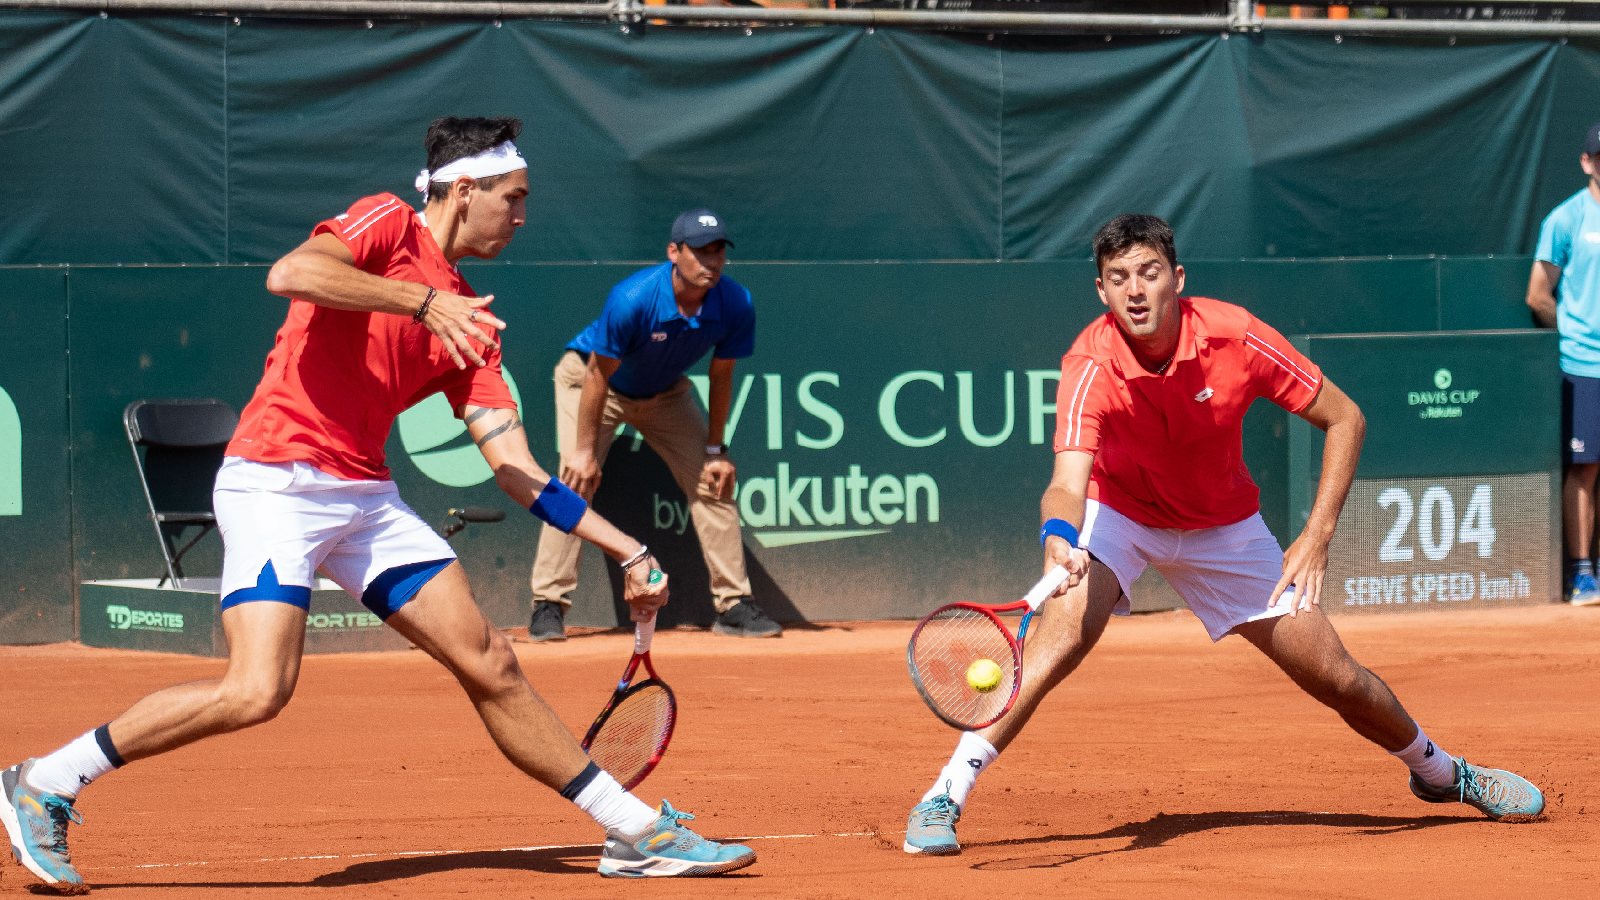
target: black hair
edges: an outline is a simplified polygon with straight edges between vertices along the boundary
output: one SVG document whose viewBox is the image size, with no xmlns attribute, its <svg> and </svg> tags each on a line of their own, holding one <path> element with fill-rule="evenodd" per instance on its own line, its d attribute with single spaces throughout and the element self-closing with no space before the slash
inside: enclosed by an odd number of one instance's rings
<svg viewBox="0 0 1600 900">
<path fill-rule="evenodd" d="M 1145 246 L 1158 250 L 1172 267 L 1177 267 L 1173 230 L 1167 222 L 1157 216 L 1144 214 L 1124 214 L 1118 216 L 1100 228 L 1093 240 L 1093 250 L 1097 271 L 1108 260 L 1116 257 L 1136 246 Z"/>
<path fill-rule="evenodd" d="M 522 129 L 521 119 L 512 117 L 441 117 L 431 122 L 424 140 L 429 172 L 436 171 L 454 161 L 477 154 L 518 137 Z M 429 202 L 440 200 L 448 195 L 450 184 L 443 182 L 431 182 L 428 187 L 427 198 Z M 479 186 L 484 189 L 492 189 L 502 175 L 478 179 Z"/>
</svg>

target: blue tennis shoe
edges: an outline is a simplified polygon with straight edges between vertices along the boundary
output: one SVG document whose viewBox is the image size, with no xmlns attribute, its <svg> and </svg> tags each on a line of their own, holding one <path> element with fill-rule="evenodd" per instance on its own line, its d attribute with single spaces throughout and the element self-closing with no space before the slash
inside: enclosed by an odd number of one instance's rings
<svg viewBox="0 0 1600 900">
<path fill-rule="evenodd" d="M 1569 603 L 1574 606 L 1585 606 L 1600 605 L 1600 585 L 1593 574 L 1582 572 L 1572 577 L 1569 594 Z"/>
<path fill-rule="evenodd" d="M 81 824 L 83 820 L 69 799 L 54 794 L 32 790 L 25 779 L 35 761 L 31 759 L 0 772 L 0 818 L 8 835 L 13 854 L 24 867 L 48 884 L 55 885 L 60 893 L 78 893 L 88 890 L 82 878 L 72 865 L 66 838 L 68 824 Z"/>
<path fill-rule="evenodd" d="M 755 851 L 743 845 L 719 843 L 705 839 L 680 823 L 695 818 L 692 814 L 676 810 L 664 799 L 660 807 L 660 815 L 650 830 L 632 840 L 608 833 L 599 862 L 599 874 L 610 877 L 659 877 L 712 875 L 733 871 L 750 865 L 756 861 Z"/>
<path fill-rule="evenodd" d="M 948 855 L 960 853 L 960 848 L 954 826 L 961 816 L 961 810 L 948 793 L 941 793 L 915 806 L 910 813 L 903 850 L 909 854 Z"/>
<path fill-rule="evenodd" d="M 1463 758 L 1456 757 L 1456 782 L 1444 788 L 1436 788 L 1421 781 L 1413 774 L 1410 779 L 1410 789 L 1416 797 L 1430 803 L 1462 802 L 1472 806 L 1494 820 L 1526 821 L 1538 816 L 1544 811 L 1544 798 L 1541 791 L 1529 781 L 1509 771 L 1469 765 Z"/>
</svg>

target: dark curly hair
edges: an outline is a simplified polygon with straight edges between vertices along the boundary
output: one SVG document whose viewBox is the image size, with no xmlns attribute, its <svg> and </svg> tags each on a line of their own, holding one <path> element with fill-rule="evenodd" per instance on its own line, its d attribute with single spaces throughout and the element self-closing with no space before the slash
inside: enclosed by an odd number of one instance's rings
<svg viewBox="0 0 1600 900">
<path fill-rule="evenodd" d="M 513 117 L 441 117 L 431 122 L 424 140 L 429 171 L 435 171 L 459 159 L 475 155 L 505 142 L 514 140 L 520 135 L 522 128 L 521 120 Z M 430 202 L 447 197 L 450 184 L 436 181 L 428 186 L 427 198 Z M 491 190 L 503 175 L 478 179 L 479 187 Z"/>
<path fill-rule="evenodd" d="M 1115 258 L 1135 246 L 1146 246 L 1158 250 L 1166 259 L 1169 266 L 1177 267 L 1173 230 L 1167 222 L 1157 216 L 1144 214 L 1124 214 L 1118 216 L 1100 228 L 1093 240 L 1093 251 L 1097 269 L 1101 268 L 1107 260 Z"/>
</svg>

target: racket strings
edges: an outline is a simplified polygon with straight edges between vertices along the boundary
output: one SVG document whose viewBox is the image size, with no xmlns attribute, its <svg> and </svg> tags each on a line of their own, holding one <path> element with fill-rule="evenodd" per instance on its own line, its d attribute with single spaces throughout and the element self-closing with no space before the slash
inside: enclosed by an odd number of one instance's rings
<svg viewBox="0 0 1600 900">
<path fill-rule="evenodd" d="M 609 773 L 627 788 L 631 788 L 648 773 L 660 756 L 671 736 L 675 715 L 674 703 L 670 693 L 664 686 L 657 683 L 641 685 L 630 691 L 610 712 L 599 726 L 589 748 L 589 755 L 596 764 Z"/>
<path fill-rule="evenodd" d="M 1007 707 L 1015 689 L 1018 666 L 1014 644 L 992 618 L 979 611 L 958 607 L 943 611 L 928 620 L 917 632 L 912 649 L 911 660 L 924 695 L 946 718 L 971 726 L 991 722 Z M 989 659 L 1000 667 L 1000 682 L 990 691 L 978 691 L 967 680 L 968 667 L 980 659 Z"/>
</svg>

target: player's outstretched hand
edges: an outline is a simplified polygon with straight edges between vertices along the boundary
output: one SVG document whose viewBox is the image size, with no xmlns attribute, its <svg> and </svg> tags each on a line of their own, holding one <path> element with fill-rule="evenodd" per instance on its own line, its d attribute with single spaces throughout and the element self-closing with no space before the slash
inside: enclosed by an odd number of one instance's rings
<svg viewBox="0 0 1600 900">
<path fill-rule="evenodd" d="M 1283 573 L 1268 599 L 1267 608 L 1276 606 L 1285 591 L 1292 588 L 1294 592 L 1294 603 L 1289 614 L 1294 617 L 1298 612 L 1320 604 L 1321 594 L 1328 562 L 1328 542 L 1303 532 L 1284 554 Z"/>
<path fill-rule="evenodd" d="M 658 610 L 668 602 L 669 593 L 667 576 L 659 567 L 654 555 L 647 555 L 643 561 L 624 572 L 624 599 L 630 606 L 632 619 L 636 622 L 644 621 L 655 615 Z"/>
<path fill-rule="evenodd" d="M 423 315 L 422 324 L 439 337 L 445 349 L 459 369 L 465 369 L 469 363 L 482 368 L 486 363 L 477 345 L 494 346 L 498 345 L 498 332 L 506 327 L 506 323 L 488 311 L 487 307 L 494 299 L 493 295 L 470 297 L 437 290 Z"/>
<path fill-rule="evenodd" d="M 1051 593 L 1051 597 L 1064 595 L 1067 590 L 1081 582 L 1087 574 L 1089 566 L 1089 556 L 1085 550 L 1073 546 L 1059 536 L 1052 536 L 1047 539 L 1045 546 L 1045 557 L 1042 571 L 1048 572 L 1052 568 L 1059 565 L 1067 570 L 1069 576 Z"/>
</svg>

